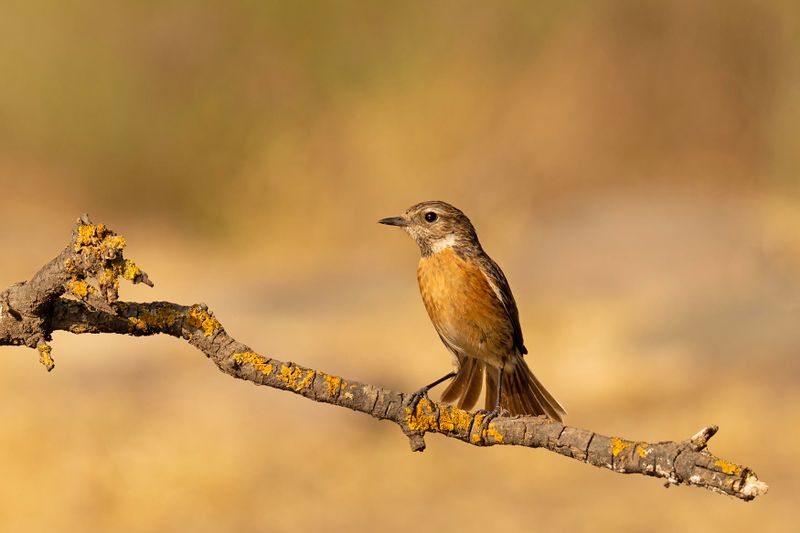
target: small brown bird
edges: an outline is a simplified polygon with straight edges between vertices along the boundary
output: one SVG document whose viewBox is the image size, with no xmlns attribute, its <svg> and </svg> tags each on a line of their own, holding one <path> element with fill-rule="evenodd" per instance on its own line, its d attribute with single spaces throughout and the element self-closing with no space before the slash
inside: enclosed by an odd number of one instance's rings
<svg viewBox="0 0 800 533">
<path fill-rule="evenodd" d="M 444 344 L 454 355 L 456 370 L 414 393 L 412 403 L 426 395 L 428 390 L 450 378 L 454 378 L 442 395 L 442 400 L 468 410 L 476 404 L 486 380 L 485 410 L 496 416 L 505 408 L 512 415 L 545 415 L 560 422 L 565 411 L 533 374 L 522 357 L 528 352 L 524 345 L 516 304 L 507 281 L 501 269 L 483 250 L 471 221 L 458 209 L 442 201 L 429 201 L 412 206 L 400 216 L 381 219 L 378 223 L 401 227 L 415 240 L 421 251 L 417 274 L 422 299 L 435 328 Z"/>
</svg>

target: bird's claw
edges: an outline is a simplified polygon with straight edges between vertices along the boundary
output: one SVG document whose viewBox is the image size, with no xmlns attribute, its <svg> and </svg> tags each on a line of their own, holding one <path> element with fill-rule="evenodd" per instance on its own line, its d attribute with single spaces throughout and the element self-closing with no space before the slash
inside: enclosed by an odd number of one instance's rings
<svg viewBox="0 0 800 533">
<path fill-rule="evenodd" d="M 423 387 L 410 395 L 406 405 L 411 411 L 411 412 L 415 414 L 418 403 L 424 398 L 426 401 L 429 401 L 428 393 L 429 387 Z"/>
<path fill-rule="evenodd" d="M 504 416 L 508 416 L 509 412 L 505 409 L 498 405 L 492 411 L 486 410 L 481 410 L 477 411 L 477 415 L 482 415 L 481 426 L 481 431 L 487 430 L 491 422 L 498 417 Z"/>
</svg>

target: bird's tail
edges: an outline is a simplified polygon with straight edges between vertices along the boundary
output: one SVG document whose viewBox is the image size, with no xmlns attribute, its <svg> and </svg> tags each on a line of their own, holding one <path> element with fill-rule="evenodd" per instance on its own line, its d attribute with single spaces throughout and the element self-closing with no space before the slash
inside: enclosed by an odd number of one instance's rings
<svg viewBox="0 0 800 533">
<path fill-rule="evenodd" d="M 466 357 L 461 360 L 458 371 L 456 375 L 442 394 L 442 401 L 455 404 L 462 409 L 471 410 L 479 399 L 483 384 L 485 365 L 482 361 L 474 358 Z"/>
<path fill-rule="evenodd" d="M 566 413 L 564 409 L 536 378 L 521 357 L 517 357 L 504 368 L 501 405 L 513 415 L 545 415 L 559 422 Z M 460 408 L 468 410 L 472 409 L 479 398 L 483 388 L 484 374 L 486 375 L 486 394 L 485 409 L 489 411 L 493 410 L 496 402 L 498 386 L 498 370 L 477 359 L 467 357 L 462 360 L 457 374 L 442 394 L 442 401 L 455 404 Z"/>
<path fill-rule="evenodd" d="M 534 375 L 522 357 L 516 357 L 512 363 L 505 366 L 502 379 L 501 406 L 508 410 L 512 415 L 545 415 L 556 421 L 561 422 L 566 412 L 557 400 L 551 395 Z M 497 392 L 498 377 L 495 369 L 489 369 L 487 375 L 486 409 L 491 410 L 495 407 Z"/>
</svg>

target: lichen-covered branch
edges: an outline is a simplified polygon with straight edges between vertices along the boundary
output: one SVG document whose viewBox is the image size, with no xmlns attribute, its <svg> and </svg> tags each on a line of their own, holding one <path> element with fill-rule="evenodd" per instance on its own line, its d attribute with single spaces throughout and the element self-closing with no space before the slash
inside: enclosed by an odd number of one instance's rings
<svg viewBox="0 0 800 533">
<path fill-rule="evenodd" d="M 52 311 L 54 304 L 66 293 L 93 308 L 113 313 L 112 303 L 118 299 L 119 278 L 122 277 L 136 283 L 152 284 L 147 276 L 132 261 L 124 259 L 122 253 L 126 243 L 124 238 L 118 235 L 102 224 L 92 225 L 87 215 L 82 215 L 78 222 L 69 245 L 56 257 L 39 270 L 29 281 L 16 283 L 0 293 L 0 345 L 24 345 L 39 350 L 41 363 L 50 371 L 55 366 L 51 354 L 51 348 L 46 342 L 50 340 Z"/>
<path fill-rule="evenodd" d="M 312 400 L 347 408 L 396 423 L 409 438 L 413 451 L 424 450 L 424 433 L 438 433 L 476 446 L 514 445 L 545 449 L 599 467 L 622 473 L 636 473 L 662 478 L 669 484 L 688 484 L 748 500 L 765 493 L 768 488 L 751 469 L 720 458 L 708 451 L 707 442 L 718 431 L 715 426 L 706 427 L 690 438 L 681 441 L 649 442 L 604 436 L 591 431 L 567 426 L 542 417 L 499 417 L 485 425 L 483 413 L 466 411 L 423 398 L 412 411 L 408 404 L 406 394 L 346 379 L 261 354 L 229 336 L 222 325 L 204 305 L 184 306 L 168 302 L 136 303 L 117 301 L 119 277 L 151 285 L 147 276 L 132 262 L 123 258 L 125 240 L 103 225 L 92 225 L 85 215 L 79 221 L 70 244 L 27 282 L 14 284 L 0 294 L 0 345 L 23 345 L 36 348 L 49 371 L 53 366 L 49 342 L 51 331 L 62 330 L 74 333 L 110 333 L 140 336 L 162 333 L 184 339 L 205 354 L 227 375 L 257 384 L 290 391 Z"/>
</svg>

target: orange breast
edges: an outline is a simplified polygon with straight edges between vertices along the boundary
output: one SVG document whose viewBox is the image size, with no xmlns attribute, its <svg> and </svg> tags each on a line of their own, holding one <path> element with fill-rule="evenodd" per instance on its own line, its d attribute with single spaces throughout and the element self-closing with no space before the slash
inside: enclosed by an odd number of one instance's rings
<svg viewBox="0 0 800 533">
<path fill-rule="evenodd" d="M 456 254 L 451 247 L 421 259 L 418 266 L 418 279 L 421 295 L 428 313 L 437 331 L 446 345 L 455 354 L 477 358 L 499 368 L 513 352 L 513 327 L 500 301 L 487 281 L 477 262 L 467 260 Z"/>
</svg>

